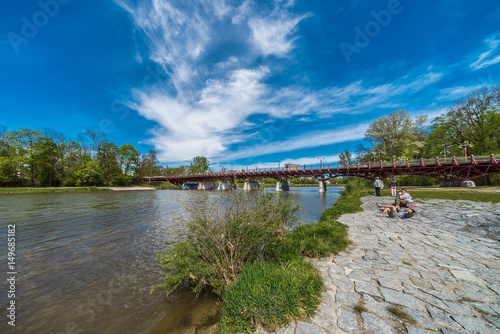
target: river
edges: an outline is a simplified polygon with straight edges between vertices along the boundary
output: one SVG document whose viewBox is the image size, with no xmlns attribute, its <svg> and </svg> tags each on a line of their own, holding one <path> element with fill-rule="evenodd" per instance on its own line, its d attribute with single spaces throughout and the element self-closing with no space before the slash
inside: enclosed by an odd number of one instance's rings
<svg viewBox="0 0 500 334">
<path fill-rule="evenodd" d="M 151 286 L 162 281 L 157 255 L 168 247 L 168 241 L 174 239 L 178 229 L 177 217 L 184 217 L 186 213 L 183 204 L 194 205 L 200 202 L 202 196 L 220 196 L 219 191 L 197 191 L 161 190 L 157 191 L 142 191 L 67 193 L 0 194 L 0 204 L 2 235 L 0 249 L 7 255 L 7 224 L 16 224 L 16 280 L 15 284 L 16 328 L 7 325 L 8 289 L 6 256 L 2 263 L 4 276 L 0 298 L 2 323 L 0 327 L 4 333 L 194 333 L 200 326 L 204 317 L 217 314 L 216 298 L 211 294 L 205 293 L 197 300 L 188 292 L 178 294 L 167 301 L 161 291 L 150 294 Z M 292 188 L 287 196 L 300 202 L 305 213 L 300 221 L 311 222 L 318 220 L 322 212 L 340 197 L 340 188 L 328 188 L 328 193 L 321 195 L 316 187 Z"/>
</svg>

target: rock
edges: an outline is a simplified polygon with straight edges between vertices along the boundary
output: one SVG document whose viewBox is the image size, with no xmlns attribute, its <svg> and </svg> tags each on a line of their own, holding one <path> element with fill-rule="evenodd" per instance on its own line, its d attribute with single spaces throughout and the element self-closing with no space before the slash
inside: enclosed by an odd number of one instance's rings
<svg viewBox="0 0 500 334">
<path fill-rule="evenodd" d="M 385 301 L 398 304 L 409 307 L 415 309 L 421 309 L 420 305 L 419 305 L 414 297 L 408 294 L 400 292 L 394 290 L 381 287 L 380 289 L 383 295 Z"/>
<path fill-rule="evenodd" d="M 394 329 L 388 322 L 377 317 L 376 316 L 366 312 L 363 312 L 361 315 L 364 325 L 368 330 L 373 332 L 376 333 L 397 334 L 397 333 Z"/>
<path fill-rule="evenodd" d="M 312 324 L 305 322 L 300 321 L 302 322 L 298 322 L 295 330 L 295 334 L 326 334 L 326 332 L 322 329 Z"/>
<path fill-rule="evenodd" d="M 338 319 L 337 324 L 339 328 L 350 333 L 352 333 L 357 334 L 359 331 L 357 323 L 356 314 L 352 312 L 342 308 L 338 308 L 337 311 Z"/>
</svg>

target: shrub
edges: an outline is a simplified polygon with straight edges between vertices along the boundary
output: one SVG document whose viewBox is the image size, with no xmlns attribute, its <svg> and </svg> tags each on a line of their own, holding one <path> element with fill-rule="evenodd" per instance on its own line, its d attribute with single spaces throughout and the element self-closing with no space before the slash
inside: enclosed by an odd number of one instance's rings
<svg viewBox="0 0 500 334">
<path fill-rule="evenodd" d="M 121 186 L 125 186 L 130 185 L 133 181 L 134 180 L 133 176 L 120 174 L 120 175 L 115 176 L 111 181 L 112 184 L 114 185 Z"/>
<path fill-rule="evenodd" d="M 371 181 L 366 179 L 359 178 L 355 178 L 347 181 L 345 185 L 344 184 L 344 189 L 343 194 L 346 195 L 356 192 L 362 189 L 367 187 L 371 187 Z"/>
<path fill-rule="evenodd" d="M 155 286 L 166 289 L 168 297 L 173 291 L 189 285 L 198 294 L 205 287 L 211 287 L 215 293 L 221 296 L 226 289 L 236 280 L 245 263 L 263 255 L 267 243 L 285 228 L 290 226 L 298 220 L 297 213 L 300 209 L 300 205 L 292 201 L 285 202 L 281 196 L 266 192 L 260 192 L 256 194 L 250 194 L 242 192 L 228 192 L 211 203 L 205 198 L 202 203 L 187 209 L 190 214 L 190 218 L 183 221 L 186 229 L 183 240 L 175 243 L 173 247 L 162 254 L 160 263 L 166 275 L 162 284 Z"/>
<path fill-rule="evenodd" d="M 271 330 L 275 330 L 290 323 L 290 321 L 314 314 L 321 300 L 321 293 L 324 288 L 322 278 L 312 265 L 297 257 L 297 260 L 286 264 L 277 265 L 273 262 L 257 261 L 246 265 L 244 271 L 235 283 L 225 294 L 221 307 L 221 332 L 242 332 L 246 333 L 255 331 L 256 324 L 260 323 Z"/>
</svg>

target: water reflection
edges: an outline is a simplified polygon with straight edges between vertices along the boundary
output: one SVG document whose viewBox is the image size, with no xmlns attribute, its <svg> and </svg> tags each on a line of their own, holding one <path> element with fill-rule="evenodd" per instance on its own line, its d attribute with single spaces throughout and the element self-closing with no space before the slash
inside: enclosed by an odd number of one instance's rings
<svg viewBox="0 0 500 334">
<path fill-rule="evenodd" d="M 174 217 L 186 217 L 185 205 L 196 205 L 206 196 L 213 198 L 221 193 L 216 191 L 166 191 L 22 194 L 0 195 L 0 204 L 2 228 L 5 232 L 8 224 L 16 224 L 17 256 L 16 262 L 18 274 L 16 288 L 16 331 L 24 333 L 150 333 L 183 332 L 194 332 L 193 325 L 200 327 L 204 317 L 216 314 L 215 296 L 205 293 L 196 301 L 191 293 L 178 294 L 173 300 L 167 302 L 161 292 L 150 294 L 151 286 L 161 281 L 161 274 L 157 255 L 168 247 L 168 242 L 174 239 L 179 227 Z M 340 196 L 337 188 L 329 188 L 328 194 L 319 194 L 316 188 L 293 188 L 286 196 L 301 202 L 306 214 L 301 220 L 307 222 L 316 221 L 323 210 Z M 8 305 L 7 294 L 0 294 L 0 305 Z M 14 332 L 4 321 L 2 325 L 2 332 Z M 7 249 L 6 238 L 0 238 L 0 249 Z M 2 318 L 6 319 L 6 307 L 2 307 Z"/>
</svg>

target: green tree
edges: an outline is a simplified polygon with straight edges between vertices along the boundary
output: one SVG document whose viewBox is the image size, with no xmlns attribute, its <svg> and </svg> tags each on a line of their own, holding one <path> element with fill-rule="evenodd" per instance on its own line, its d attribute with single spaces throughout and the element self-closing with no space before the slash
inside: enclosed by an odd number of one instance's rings
<svg viewBox="0 0 500 334">
<path fill-rule="evenodd" d="M 0 186 L 5 186 L 3 185 L 9 184 L 13 182 L 15 178 L 14 174 L 15 170 L 11 160 L 9 158 L 0 156 Z"/>
<path fill-rule="evenodd" d="M 404 110 L 400 110 L 390 113 L 388 116 L 383 116 L 371 123 L 365 134 L 365 139 L 370 140 L 372 145 L 370 152 L 374 156 L 383 160 L 387 160 L 398 159 L 402 157 L 412 157 L 420 152 L 424 146 L 426 134 L 425 124 L 427 120 L 427 116 L 419 116 L 414 119 Z"/>
<path fill-rule="evenodd" d="M 99 186 L 103 184 L 104 176 L 102 171 L 97 162 L 90 160 L 78 168 L 74 175 L 76 182 L 76 186 Z"/>
<path fill-rule="evenodd" d="M 106 182 L 110 182 L 113 178 L 121 173 L 121 171 L 118 162 L 119 152 L 119 148 L 115 144 L 111 143 L 103 143 L 100 147 L 97 156 L 98 163 L 103 173 Z"/>
<path fill-rule="evenodd" d="M 352 160 L 352 156 L 351 152 L 349 152 L 346 148 L 345 152 L 341 152 L 339 155 L 339 163 L 342 164 L 347 163 L 345 164 L 350 164 Z"/>
<path fill-rule="evenodd" d="M 15 146 L 16 153 L 16 163 L 22 170 L 21 175 L 24 175 L 25 166 L 27 165 L 31 183 L 33 187 L 35 184 L 36 166 L 36 161 L 35 157 L 37 148 L 36 146 L 42 136 L 41 131 L 37 130 L 33 130 L 26 128 L 21 128 L 20 130 L 14 131 L 11 135 L 11 139 Z"/>
<path fill-rule="evenodd" d="M 129 172 L 133 172 L 139 163 L 139 159 L 140 153 L 130 144 L 125 144 L 120 147 L 119 152 L 119 158 L 122 170 L 125 175 L 128 175 Z"/>
<path fill-rule="evenodd" d="M 472 145 L 469 154 L 474 154 L 478 155 L 496 153 L 500 152 L 500 84 L 495 87 L 477 90 L 455 102 L 448 112 L 436 118 L 431 129 L 427 143 L 430 153 L 437 154 L 442 150 L 443 144 L 447 144 L 447 149 L 454 155 L 462 155 L 464 150 L 459 148 L 460 144 L 466 141 Z"/>
<path fill-rule="evenodd" d="M 204 173 L 208 171 L 209 167 L 209 162 L 207 158 L 202 156 L 197 156 L 193 158 L 193 160 L 188 168 L 188 172 L 192 174 L 197 173 Z"/>
<path fill-rule="evenodd" d="M 184 166 L 176 167 L 170 167 L 166 166 L 164 170 L 164 175 L 175 175 L 186 174 L 186 170 Z"/>
<path fill-rule="evenodd" d="M 37 181 L 43 186 L 49 186 L 56 185 L 60 183 L 60 176 L 57 169 L 57 165 L 60 158 L 57 145 L 52 138 L 41 137 L 38 142 L 36 146 L 35 162 L 36 164 L 36 173 Z"/>
</svg>

